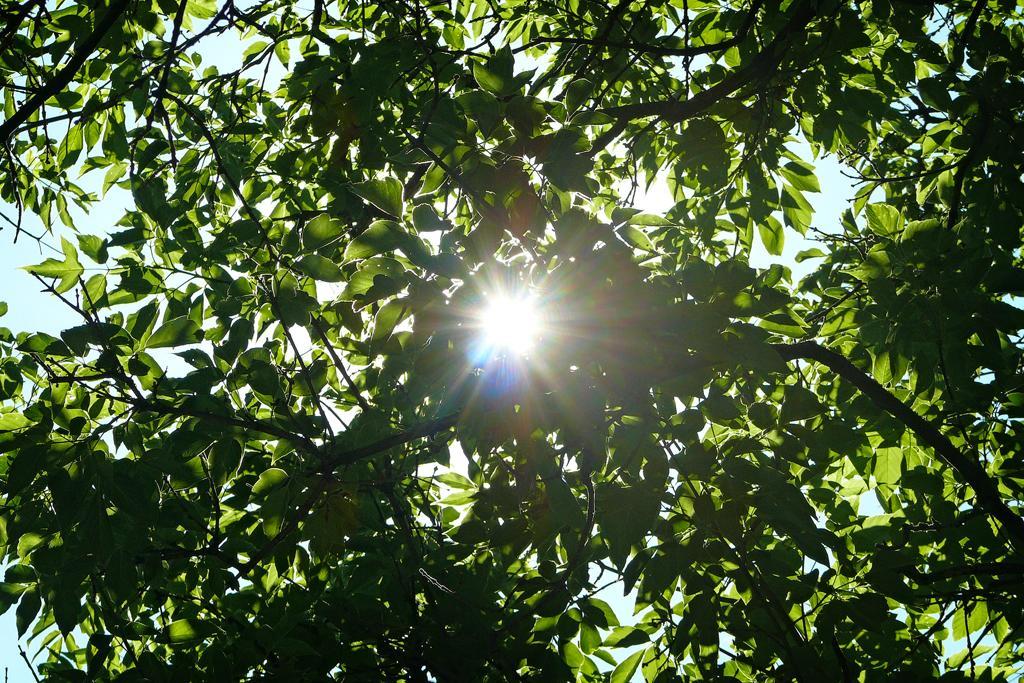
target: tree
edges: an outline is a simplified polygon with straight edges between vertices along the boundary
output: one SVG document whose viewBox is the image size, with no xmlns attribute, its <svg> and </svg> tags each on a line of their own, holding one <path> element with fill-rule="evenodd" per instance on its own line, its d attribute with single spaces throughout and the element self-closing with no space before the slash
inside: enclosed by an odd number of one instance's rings
<svg viewBox="0 0 1024 683">
<path fill-rule="evenodd" d="M 0 601 L 45 650 L 47 680 L 629 680 L 640 670 L 645 680 L 1010 680 L 1024 664 L 1024 439 L 1022 201 L 1024 22 L 1014 2 L 991 0 L 503 2 L 499 0 L 323 3 L 106 0 L 57 4 L 28 0 L 5 4 L 0 67 L 4 85 L 1 190 L 17 240 L 23 214 L 39 216 L 62 253 L 28 269 L 80 319 L 58 337 L 33 331 L 0 332 L 1 542 L 7 563 Z M 531 353 L 479 349 L 478 311 L 497 296 L 535 295 L 546 322 Z M 858 184 L 840 225 L 816 225 L 806 194 L 820 190 L 813 159 L 837 157 Z M 786 238 L 817 242 L 796 256 L 819 264 L 799 281 L 786 266 L 751 267 L 756 241 L 778 256 Z M 676 203 L 664 216 L 631 209 L 637 191 L 664 182 Z M 636 599 L 637 619 L 627 624 L 597 593 L 608 584 Z M 131 192 L 123 217 L 102 213 L 106 192 Z M 454 443 L 466 453 L 466 469 L 450 466 Z M 68 208 L 93 209 L 88 228 Z"/>
</svg>

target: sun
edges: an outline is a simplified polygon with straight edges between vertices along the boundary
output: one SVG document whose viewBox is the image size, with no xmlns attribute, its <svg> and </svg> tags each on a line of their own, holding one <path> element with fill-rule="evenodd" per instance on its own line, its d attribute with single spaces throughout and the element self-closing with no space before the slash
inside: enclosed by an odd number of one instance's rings
<svg viewBox="0 0 1024 683">
<path fill-rule="evenodd" d="M 491 354 L 502 353 L 509 355 L 524 356 L 534 349 L 542 331 L 542 321 L 535 297 L 523 295 L 497 295 L 488 298 L 480 315 L 480 326 L 483 344 Z"/>
</svg>

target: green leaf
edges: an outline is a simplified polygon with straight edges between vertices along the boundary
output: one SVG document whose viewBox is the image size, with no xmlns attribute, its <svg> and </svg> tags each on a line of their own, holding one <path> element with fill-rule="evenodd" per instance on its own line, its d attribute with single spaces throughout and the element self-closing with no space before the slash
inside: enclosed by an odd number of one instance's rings
<svg viewBox="0 0 1024 683">
<path fill-rule="evenodd" d="M 419 204 L 413 210 L 413 224 L 418 232 L 442 231 L 450 229 L 451 225 L 439 217 L 435 210 L 431 206 L 424 204 Z"/>
<path fill-rule="evenodd" d="M 626 683 L 630 681 L 637 670 L 643 658 L 646 654 L 648 650 L 644 649 L 636 652 L 630 655 L 615 667 L 609 679 L 610 683 Z"/>
<path fill-rule="evenodd" d="M 259 515 L 262 520 L 262 526 L 265 536 L 272 538 L 280 534 L 288 508 L 288 490 L 279 486 L 270 492 L 264 492 L 256 497 L 264 499 L 259 509 Z"/>
<path fill-rule="evenodd" d="M 10 465 L 7 473 L 6 492 L 9 495 L 17 494 L 32 482 L 46 464 L 46 459 L 39 453 L 31 449 L 22 449 L 15 455 L 14 460 Z"/>
<path fill-rule="evenodd" d="M 64 342 L 48 334 L 42 332 L 38 332 L 29 336 L 17 346 L 18 349 L 29 353 L 36 353 L 44 355 L 69 356 L 74 355 Z"/>
<path fill-rule="evenodd" d="M 9 583 L 20 583 L 31 584 L 36 582 L 37 578 L 36 572 L 27 564 L 11 564 L 6 570 L 4 578 L 4 582 Z"/>
<path fill-rule="evenodd" d="M 783 187 L 781 202 L 784 217 L 786 224 L 795 229 L 803 235 L 810 225 L 814 213 L 813 208 L 807 201 L 799 190 L 787 183 Z"/>
<path fill-rule="evenodd" d="M 597 519 L 602 535 L 606 540 L 613 561 L 621 566 L 628 557 L 630 549 L 634 546 L 641 545 L 646 534 L 652 529 L 660 508 L 660 496 L 645 486 L 606 486 L 599 491 L 600 504 L 597 509 Z"/>
<path fill-rule="evenodd" d="M 864 281 L 868 281 L 888 276 L 891 271 L 891 262 L 888 253 L 883 249 L 879 247 L 875 247 L 870 251 L 860 265 L 854 268 L 849 269 L 850 274 Z"/>
<path fill-rule="evenodd" d="M 450 279 L 463 278 L 466 276 L 466 270 L 460 258 L 454 254 L 448 253 L 443 253 L 435 256 L 430 256 L 417 263 L 430 272 Z"/>
<path fill-rule="evenodd" d="M 513 74 L 514 64 L 511 50 L 507 45 L 484 62 L 473 62 L 473 75 L 478 85 L 485 90 L 499 96 L 509 95 L 516 90 L 516 81 Z"/>
<path fill-rule="evenodd" d="M 396 218 L 400 218 L 403 213 L 403 186 L 397 179 L 389 178 L 381 180 L 374 179 L 352 185 L 353 192 L 386 213 Z"/>
<path fill-rule="evenodd" d="M 339 221 L 323 213 L 311 220 L 303 227 L 302 240 L 305 247 L 311 250 L 319 249 L 332 243 L 345 233 L 345 226 Z"/>
<path fill-rule="evenodd" d="M 391 335 L 398 324 L 409 315 L 410 309 L 410 303 L 406 300 L 399 299 L 390 301 L 380 308 L 377 313 L 374 320 L 374 327 L 370 342 L 376 342 L 380 341 Z"/>
<path fill-rule="evenodd" d="M 130 339 L 124 334 L 124 330 L 116 325 L 104 322 L 97 323 L 93 322 L 69 328 L 61 332 L 61 337 L 76 354 L 84 355 L 87 351 L 89 345 L 93 345 L 99 348 L 126 346 L 130 346 Z"/>
<path fill-rule="evenodd" d="M 166 636 L 168 641 L 173 644 L 181 644 L 191 642 L 202 639 L 210 634 L 211 629 L 196 619 L 180 619 L 172 622 L 166 627 Z"/>
<path fill-rule="evenodd" d="M 566 482 L 560 477 L 554 476 L 545 481 L 546 498 L 551 514 L 552 521 L 558 526 L 577 526 L 582 520 L 581 505 Z"/>
<path fill-rule="evenodd" d="M 873 473 L 877 482 L 881 484 L 897 485 L 900 481 L 903 463 L 904 461 L 902 448 L 897 447 L 876 448 L 875 455 L 875 463 Z"/>
<path fill-rule="evenodd" d="M 616 626 L 605 640 L 603 644 L 607 647 L 629 647 L 648 644 L 651 639 L 648 633 L 640 629 L 633 626 Z"/>
<path fill-rule="evenodd" d="M 491 134 L 501 118 L 502 109 L 498 100 L 491 94 L 483 90 L 473 90 L 460 94 L 456 99 L 468 116 L 477 126 L 483 135 L 487 136 Z"/>
<path fill-rule="evenodd" d="M 307 275 L 321 281 L 328 282 L 341 282 L 345 276 L 341 269 L 332 261 L 318 254 L 308 254 L 301 257 L 296 263 L 298 270 Z"/>
<path fill-rule="evenodd" d="M 165 322 L 153 332 L 145 342 L 145 348 L 157 348 L 181 346 L 200 342 L 204 338 L 203 330 L 190 318 L 180 317 Z"/>
<path fill-rule="evenodd" d="M 282 487 L 287 481 L 289 477 L 286 471 L 280 468 L 272 467 L 261 473 L 256 483 L 253 487 L 252 492 L 254 496 L 263 497 Z"/>
<path fill-rule="evenodd" d="M 186 13 L 191 16 L 201 20 L 211 19 L 216 15 L 217 9 L 217 5 L 216 0 L 187 0 Z"/>
<path fill-rule="evenodd" d="M 654 245 L 649 238 L 644 232 L 630 224 L 626 224 L 616 230 L 623 238 L 630 245 L 643 251 L 652 252 L 656 251 Z"/>
<path fill-rule="evenodd" d="M 627 223 L 632 226 L 659 227 L 672 225 L 672 222 L 661 216 L 647 213 L 635 213 L 627 219 Z"/>
<path fill-rule="evenodd" d="M 800 385 L 788 385 L 784 391 L 784 399 L 779 418 L 786 422 L 810 419 L 822 413 L 825 409 L 813 392 Z"/>
<path fill-rule="evenodd" d="M 473 63 L 473 75 L 478 85 L 485 90 L 496 95 L 504 95 L 511 90 L 512 81 L 511 78 L 507 78 L 496 72 L 489 69 L 487 65 L 479 63 Z"/>
<path fill-rule="evenodd" d="M 319 307 L 317 300 L 304 290 L 298 288 L 293 279 L 288 276 L 290 281 L 282 285 L 277 294 L 276 309 L 280 316 L 280 321 L 287 326 L 297 325 L 304 326 L 310 323 L 310 314 Z"/>
<path fill-rule="evenodd" d="M 95 262 L 101 264 L 106 262 L 108 258 L 107 241 L 100 237 L 93 235 L 86 235 L 82 234 L 78 236 L 79 246 L 86 255 Z"/>
<path fill-rule="evenodd" d="M 288 67 L 290 60 L 290 48 L 287 40 L 277 40 L 274 47 L 274 52 L 283 66 Z"/>
<path fill-rule="evenodd" d="M 805 336 L 808 329 L 808 325 L 793 314 L 787 316 L 782 314 L 765 316 L 761 320 L 760 327 L 775 333 L 795 338 L 801 338 Z"/>
<path fill-rule="evenodd" d="M 381 220 L 373 223 L 362 233 L 351 241 L 345 251 L 345 260 L 362 259 L 392 251 L 402 246 L 409 236 L 399 224 L 393 221 Z"/>
<path fill-rule="evenodd" d="M 565 105 L 567 110 L 571 112 L 576 111 L 593 94 L 595 87 L 592 81 L 586 78 L 580 78 L 571 82 L 565 89 Z"/>
<path fill-rule="evenodd" d="M 473 482 L 457 472 L 445 472 L 437 477 L 437 481 L 453 488 L 464 490 L 473 490 L 477 488 Z"/>
<path fill-rule="evenodd" d="M 803 261 L 815 258 L 821 258 L 827 256 L 827 253 L 818 248 L 814 247 L 799 252 L 794 256 L 796 263 L 802 263 Z"/>
<path fill-rule="evenodd" d="M 67 635 L 78 625 L 82 603 L 77 587 L 62 586 L 54 593 L 52 601 L 52 607 L 55 621 L 62 634 Z"/>
<path fill-rule="evenodd" d="M 882 384 L 888 384 L 892 379 L 892 365 L 889 352 L 886 350 L 880 350 L 874 354 L 872 365 L 872 374 L 877 381 Z"/>
<path fill-rule="evenodd" d="M 892 237 L 902 231 L 903 221 L 900 211 L 894 207 L 886 204 L 868 204 L 865 208 L 866 215 L 869 229 L 876 234 L 885 237 Z"/>
<path fill-rule="evenodd" d="M 372 257 L 361 262 L 357 271 L 348 281 L 344 295 L 349 300 L 358 296 L 365 295 L 376 285 L 388 286 L 393 284 L 397 276 L 405 272 L 404 268 L 396 259 L 385 257 Z M 397 293 L 398 287 L 388 287 L 388 295 Z"/>
<path fill-rule="evenodd" d="M 23 595 L 16 611 L 16 627 L 19 637 L 23 636 L 36 617 L 41 607 L 42 602 L 37 589 L 33 587 L 26 591 Z"/>
<path fill-rule="evenodd" d="M 61 238 L 62 248 L 65 257 L 63 261 L 58 261 L 54 259 L 49 259 L 37 265 L 24 267 L 25 270 L 41 277 L 48 277 L 60 279 L 55 289 L 58 293 L 63 293 L 74 287 L 85 270 L 79 261 L 75 248 L 69 240 Z"/>
<path fill-rule="evenodd" d="M 33 423 L 22 415 L 17 413 L 9 413 L 0 413 L 0 432 L 8 432 L 22 429 Z"/>
<path fill-rule="evenodd" d="M 819 183 L 814 173 L 813 166 L 806 162 L 801 160 L 794 160 L 789 162 L 780 169 L 781 174 L 793 186 L 798 189 L 803 191 L 820 192 L 821 190 Z"/>
<path fill-rule="evenodd" d="M 917 239 L 931 240 L 935 238 L 937 231 L 941 229 L 942 224 L 937 218 L 917 221 L 910 221 L 907 225 L 901 236 L 901 240 L 907 242 Z"/>
<path fill-rule="evenodd" d="M 783 226 L 772 216 L 767 216 L 762 222 L 758 223 L 758 232 L 762 242 L 769 254 L 778 256 L 782 254 L 784 247 L 785 235 Z"/>
<path fill-rule="evenodd" d="M 248 366 L 245 373 L 245 377 L 249 385 L 254 391 L 267 397 L 276 398 L 282 394 L 281 378 L 275 367 L 268 362 L 260 360 L 253 360 L 248 362 Z"/>
<path fill-rule="evenodd" d="M 591 654 L 601 646 L 602 642 L 601 635 L 597 628 L 586 622 L 581 623 L 580 642 L 580 647 L 584 653 Z"/>
<path fill-rule="evenodd" d="M 126 162 L 120 161 L 115 161 L 108 169 L 104 176 L 101 192 L 105 196 L 111 187 L 123 177 L 129 166 Z"/>
</svg>

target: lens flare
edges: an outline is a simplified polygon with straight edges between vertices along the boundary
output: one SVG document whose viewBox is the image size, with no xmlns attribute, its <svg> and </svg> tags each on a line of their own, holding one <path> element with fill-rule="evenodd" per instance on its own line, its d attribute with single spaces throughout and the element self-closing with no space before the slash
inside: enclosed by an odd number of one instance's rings
<svg viewBox="0 0 1024 683">
<path fill-rule="evenodd" d="M 490 298 L 480 316 L 480 325 L 483 343 L 492 354 L 504 352 L 509 355 L 522 356 L 528 353 L 536 346 L 541 330 L 541 318 L 534 298 L 526 296 L 506 296 L 502 295 Z"/>
</svg>

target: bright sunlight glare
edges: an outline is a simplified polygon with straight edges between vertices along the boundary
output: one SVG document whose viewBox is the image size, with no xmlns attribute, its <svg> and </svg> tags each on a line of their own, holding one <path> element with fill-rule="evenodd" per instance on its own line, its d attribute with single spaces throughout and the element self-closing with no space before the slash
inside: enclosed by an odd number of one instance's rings
<svg viewBox="0 0 1024 683">
<path fill-rule="evenodd" d="M 540 316 L 534 299 L 529 297 L 496 296 L 489 301 L 481 316 L 481 324 L 485 345 L 492 351 L 503 350 L 510 354 L 519 355 L 525 354 L 533 348 L 541 331 Z"/>
</svg>

